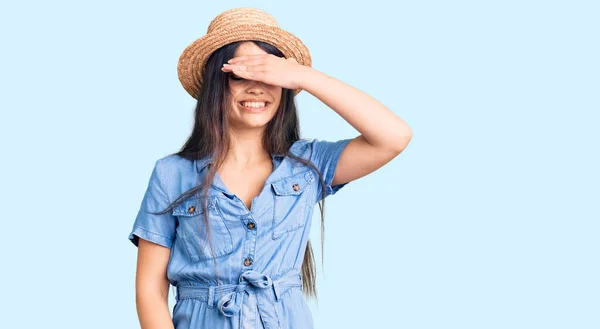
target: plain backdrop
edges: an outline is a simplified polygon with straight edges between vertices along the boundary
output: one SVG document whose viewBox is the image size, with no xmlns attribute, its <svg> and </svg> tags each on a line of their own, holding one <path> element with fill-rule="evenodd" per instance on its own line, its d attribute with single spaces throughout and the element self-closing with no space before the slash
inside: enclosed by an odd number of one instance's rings
<svg viewBox="0 0 600 329">
<path fill-rule="evenodd" d="M 1 328 L 139 328 L 135 305 L 134 284 L 136 249 L 127 239 L 156 159 L 178 150 L 191 132 L 194 101 L 178 83 L 176 62 L 186 46 L 204 34 L 212 17 L 234 7 L 258 7 L 271 13 L 283 28 L 299 36 L 312 52 L 313 67 L 369 93 L 405 120 L 413 130 L 413 139 L 403 153 L 381 169 L 350 184 L 326 202 L 325 267 L 321 267 L 320 226 L 316 211 L 310 236 L 317 256 L 319 302 L 310 301 L 316 328 L 474 328 L 600 328 L 600 181 L 598 156 L 600 95 L 599 6 L 597 1 L 343 1 L 13 1 L 0 4 L 0 109 L 2 237 L 0 241 L 2 291 Z M 303 137 L 331 140 L 353 137 L 360 133 L 311 94 L 304 92 L 297 96 Z"/>
</svg>

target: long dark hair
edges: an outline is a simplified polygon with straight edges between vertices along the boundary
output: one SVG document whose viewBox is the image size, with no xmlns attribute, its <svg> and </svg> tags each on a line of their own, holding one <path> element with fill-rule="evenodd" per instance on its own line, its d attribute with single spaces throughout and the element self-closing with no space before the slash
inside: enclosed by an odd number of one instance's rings
<svg viewBox="0 0 600 329">
<path fill-rule="evenodd" d="M 220 69 L 234 54 L 242 41 L 228 44 L 213 52 L 208 59 L 202 74 L 203 82 L 199 94 L 194 117 L 194 125 L 191 135 L 180 150 L 174 154 L 190 160 L 196 160 L 209 156 L 214 156 L 214 160 L 203 182 L 191 189 L 183 193 L 171 203 L 169 207 L 157 214 L 169 213 L 177 206 L 203 189 L 202 195 L 208 195 L 208 191 L 218 169 L 223 162 L 230 147 L 230 140 L 228 132 L 230 128 L 227 112 L 230 101 L 228 75 Z M 324 206 L 327 193 L 322 175 L 316 167 L 309 161 L 294 155 L 289 150 L 293 143 L 300 139 L 299 132 L 299 124 L 294 95 L 294 90 L 283 88 L 279 107 L 275 115 L 267 125 L 263 140 L 263 148 L 269 153 L 282 154 L 311 167 L 318 174 L 322 191 L 322 199 L 318 202 L 321 215 L 321 245 L 324 246 Z M 313 297 L 317 300 L 315 264 L 311 243 L 309 238 L 306 248 L 301 270 L 302 274 L 303 292 L 307 298 Z M 284 57 L 280 50 L 270 44 L 259 41 L 251 41 L 266 52 L 280 57 Z M 216 270 L 216 261 L 208 227 L 208 198 L 204 198 L 204 218 L 207 229 L 207 234 Z M 217 269 L 217 285 L 220 282 Z M 322 265 L 324 252 L 322 247 Z"/>
</svg>

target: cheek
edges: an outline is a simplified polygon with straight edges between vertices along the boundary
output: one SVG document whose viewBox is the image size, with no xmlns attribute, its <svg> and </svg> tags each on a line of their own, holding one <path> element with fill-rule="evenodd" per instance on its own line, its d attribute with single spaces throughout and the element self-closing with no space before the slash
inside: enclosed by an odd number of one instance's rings
<svg viewBox="0 0 600 329">
<path fill-rule="evenodd" d="M 275 99 L 274 97 L 274 101 L 277 105 L 278 104 L 281 102 L 282 88 L 280 87 L 274 88 L 275 89 L 271 91 L 272 96 L 273 95 L 277 95 Z"/>
<path fill-rule="evenodd" d="M 230 82 L 229 85 L 229 93 L 232 97 L 233 96 L 237 95 L 240 91 L 240 87 L 235 84 Z"/>
<path fill-rule="evenodd" d="M 240 93 L 239 88 L 236 89 L 235 87 L 231 88 L 230 86 L 229 95 L 229 103 L 233 106 L 237 105 L 236 104 L 236 100 L 238 97 L 239 91 Z"/>
</svg>

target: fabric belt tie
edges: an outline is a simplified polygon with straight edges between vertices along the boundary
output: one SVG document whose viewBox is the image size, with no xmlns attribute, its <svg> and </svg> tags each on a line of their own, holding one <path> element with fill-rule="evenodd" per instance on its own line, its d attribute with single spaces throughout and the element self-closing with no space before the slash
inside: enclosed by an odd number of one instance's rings
<svg viewBox="0 0 600 329">
<path fill-rule="evenodd" d="M 210 308 L 213 307 L 215 299 L 219 298 L 217 302 L 221 314 L 227 317 L 232 317 L 240 313 L 241 307 L 244 302 L 245 292 L 252 289 L 256 296 L 258 310 L 265 326 L 265 328 L 270 329 L 281 328 L 275 310 L 275 303 L 285 291 L 293 287 L 302 287 L 301 273 L 296 269 L 292 269 L 276 280 L 272 280 L 268 275 L 252 270 L 246 271 L 240 275 L 238 284 L 218 285 L 207 286 L 200 285 L 196 286 L 180 285 L 177 286 L 177 299 L 208 297 L 207 301 Z"/>
</svg>

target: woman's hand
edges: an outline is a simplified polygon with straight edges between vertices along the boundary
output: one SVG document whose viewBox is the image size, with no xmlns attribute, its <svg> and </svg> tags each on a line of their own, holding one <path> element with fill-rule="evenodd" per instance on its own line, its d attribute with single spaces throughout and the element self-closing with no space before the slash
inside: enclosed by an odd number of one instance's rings
<svg viewBox="0 0 600 329">
<path fill-rule="evenodd" d="M 270 54 L 259 54 L 255 55 L 250 55 L 235 57 L 229 60 L 228 64 L 224 64 L 222 68 L 223 72 L 232 72 L 238 76 L 245 79 L 259 81 L 267 84 L 289 89 L 302 89 L 302 79 L 306 72 L 310 67 L 299 64 L 293 57 L 287 59 Z"/>
</svg>

